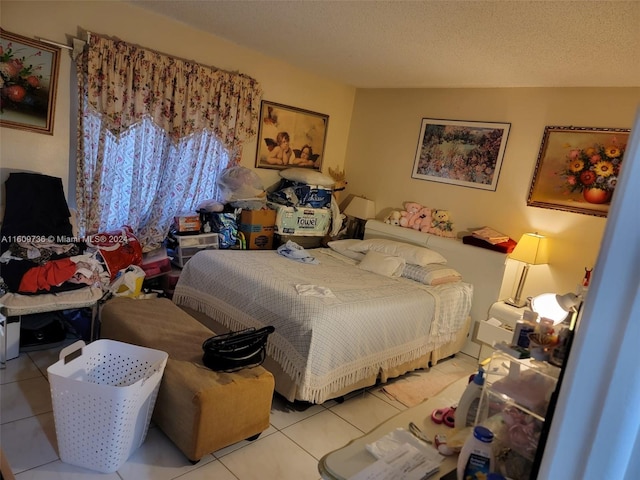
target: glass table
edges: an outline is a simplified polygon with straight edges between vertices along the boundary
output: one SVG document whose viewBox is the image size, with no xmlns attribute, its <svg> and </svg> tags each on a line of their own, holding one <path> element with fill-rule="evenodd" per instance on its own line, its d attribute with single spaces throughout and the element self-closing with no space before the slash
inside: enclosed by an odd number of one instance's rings
<svg viewBox="0 0 640 480">
<path fill-rule="evenodd" d="M 403 428 L 408 430 L 409 423 L 413 422 L 421 428 L 428 438 L 433 439 L 436 434 L 445 434 L 450 439 L 456 431 L 452 428 L 431 421 L 431 414 L 433 410 L 450 406 L 458 403 L 465 388 L 468 383 L 468 376 L 465 376 L 447 387 L 437 395 L 399 413 L 381 424 L 368 433 L 329 453 L 320 459 L 318 468 L 323 480 L 346 480 L 377 460 L 364 448 L 368 444 L 374 442 L 397 428 Z M 446 456 L 440 467 L 440 471 L 431 478 L 435 479 L 443 477 L 456 468 L 457 460 L 457 455 Z"/>
</svg>

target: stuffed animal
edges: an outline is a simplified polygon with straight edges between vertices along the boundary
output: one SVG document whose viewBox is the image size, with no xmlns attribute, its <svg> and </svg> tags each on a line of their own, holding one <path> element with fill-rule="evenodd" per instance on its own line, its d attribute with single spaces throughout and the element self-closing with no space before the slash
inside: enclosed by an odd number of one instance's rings
<svg viewBox="0 0 640 480">
<path fill-rule="evenodd" d="M 424 207 L 416 202 L 405 202 L 405 209 L 400 212 L 401 216 L 400 221 L 400 226 L 408 228 L 414 228 L 414 224 L 420 217 L 420 210 Z"/>
<path fill-rule="evenodd" d="M 428 233 L 431 227 L 432 217 L 432 209 L 428 207 L 423 207 L 419 212 L 419 218 L 414 224 L 414 228 L 417 230 Z"/>
<path fill-rule="evenodd" d="M 391 224 L 389 225 L 399 226 L 401 218 L 402 218 L 401 213 L 399 210 L 393 210 L 387 216 L 384 220 L 384 223 Z"/>
<path fill-rule="evenodd" d="M 454 231 L 453 224 L 450 220 L 450 216 L 449 211 L 445 210 L 436 209 L 432 211 L 432 215 L 431 226 L 428 232 L 436 235 L 446 237 L 455 237 L 455 233 Z"/>
</svg>

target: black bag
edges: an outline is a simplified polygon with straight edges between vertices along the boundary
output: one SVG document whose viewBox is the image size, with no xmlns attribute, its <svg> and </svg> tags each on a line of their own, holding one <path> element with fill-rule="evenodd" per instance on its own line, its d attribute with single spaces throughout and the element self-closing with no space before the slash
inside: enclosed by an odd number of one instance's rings
<svg viewBox="0 0 640 480">
<path fill-rule="evenodd" d="M 204 351 L 203 360 L 204 365 L 215 371 L 233 372 L 241 369 L 254 367 L 263 364 L 266 354 L 266 343 L 269 335 L 276 330 L 272 325 L 257 330 L 252 328 L 211 337 L 204 342 L 202 346 Z"/>
<path fill-rule="evenodd" d="M 20 351 L 30 351 L 51 348 L 62 344 L 66 337 L 66 330 L 62 311 L 52 311 L 25 315 L 21 317 L 20 334 Z"/>
</svg>

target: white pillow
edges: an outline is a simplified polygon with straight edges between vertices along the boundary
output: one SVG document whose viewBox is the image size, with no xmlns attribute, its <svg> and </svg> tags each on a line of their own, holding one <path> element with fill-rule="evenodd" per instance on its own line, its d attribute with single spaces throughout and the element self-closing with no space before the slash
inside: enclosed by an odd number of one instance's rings
<svg viewBox="0 0 640 480">
<path fill-rule="evenodd" d="M 416 246 L 401 242 L 385 239 L 366 239 L 348 249 L 358 252 L 367 252 L 371 250 L 393 256 L 399 256 L 405 259 L 406 263 L 423 266 L 430 264 L 446 264 L 446 259 L 438 253 L 425 247 Z"/>
<path fill-rule="evenodd" d="M 358 268 L 378 274 L 390 277 L 398 277 L 401 275 L 406 263 L 402 257 L 386 255 L 369 249 L 358 266 Z"/>
<path fill-rule="evenodd" d="M 420 266 L 411 264 L 406 264 L 404 268 L 401 276 L 424 284 L 434 286 L 449 283 L 458 282 L 462 280 L 461 274 L 455 270 L 442 264 L 432 264 L 424 266 Z"/>
<path fill-rule="evenodd" d="M 325 187 L 332 187 L 335 183 L 334 179 L 315 170 L 307 168 L 296 167 L 282 170 L 278 174 L 283 178 L 293 181 L 313 185 L 317 185 Z"/>
<path fill-rule="evenodd" d="M 357 261 L 361 261 L 364 257 L 364 253 L 354 251 L 349 249 L 351 247 L 356 245 L 361 242 L 361 240 L 355 239 L 344 239 L 342 240 L 336 240 L 328 242 L 327 246 L 334 251 L 347 257 Z"/>
</svg>

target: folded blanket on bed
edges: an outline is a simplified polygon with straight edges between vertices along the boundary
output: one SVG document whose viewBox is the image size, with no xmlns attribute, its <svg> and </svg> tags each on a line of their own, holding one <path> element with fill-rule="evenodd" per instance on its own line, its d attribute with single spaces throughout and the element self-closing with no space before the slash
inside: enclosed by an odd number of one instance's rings
<svg viewBox="0 0 640 480">
<path fill-rule="evenodd" d="M 296 261 L 315 264 L 320 263 L 312 256 L 301 246 L 295 242 L 289 240 L 284 244 L 278 247 L 277 251 L 279 254 Z"/>
</svg>

